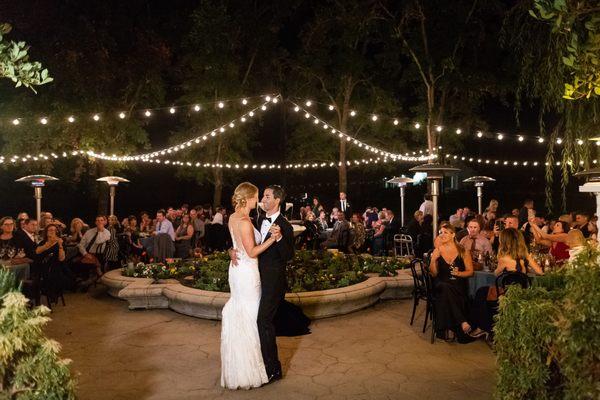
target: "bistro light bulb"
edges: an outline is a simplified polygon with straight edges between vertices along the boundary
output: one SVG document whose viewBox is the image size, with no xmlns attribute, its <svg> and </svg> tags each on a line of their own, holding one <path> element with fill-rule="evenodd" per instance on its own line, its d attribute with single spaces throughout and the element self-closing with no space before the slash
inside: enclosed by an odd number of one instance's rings
<svg viewBox="0 0 600 400">
<path fill-rule="evenodd" d="M 376 115 L 374 115 L 371 117 L 372 121 L 377 121 L 378 120 L 378 116 Z"/>
<path fill-rule="evenodd" d="M 19 119 L 15 119 L 12 121 L 13 125 L 19 125 L 20 123 Z"/>
<path fill-rule="evenodd" d="M 218 108 L 222 108 L 220 109 L 224 108 L 224 103 L 223 102 L 219 102 L 218 104 Z"/>
<path fill-rule="evenodd" d="M 350 114 L 352 117 L 356 116 L 356 111 L 352 110 L 350 113 Z"/>
<path fill-rule="evenodd" d="M 462 132 L 462 130 L 460 129 L 456 129 L 456 134 L 460 135 Z"/>
<path fill-rule="evenodd" d="M 545 138 L 542 137 L 538 138 L 538 142 L 541 143 L 545 142 L 544 141 L 544 139 Z"/>
<path fill-rule="evenodd" d="M 146 110 L 144 114 L 146 117 L 150 117 L 152 114 L 150 110 Z"/>
<path fill-rule="evenodd" d="M 306 106 L 309 107 L 313 104 L 312 103 L 310 100 L 307 100 L 305 103 Z"/>
<path fill-rule="evenodd" d="M 523 136 L 519 136 L 518 139 L 518 141 L 523 142 L 524 141 L 524 137 Z"/>
<path fill-rule="evenodd" d="M 120 112 L 118 116 L 119 116 L 120 119 L 124 119 L 126 116 L 126 115 L 124 112 Z"/>
<path fill-rule="evenodd" d="M 330 111 L 332 111 L 336 108 L 332 105 L 331 105 L 328 107 Z"/>
<path fill-rule="evenodd" d="M 562 143 L 562 139 L 561 138 L 557 138 L 556 142 L 557 144 L 561 144 Z"/>
<path fill-rule="evenodd" d="M 242 99 L 242 103 L 243 105 L 247 105 L 248 102 L 247 99 Z"/>
<path fill-rule="evenodd" d="M 75 120 L 76 119 L 72 116 L 70 116 L 67 118 L 68 122 L 73 123 Z"/>
<path fill-rule="evenodd" d="M 173 114 L 176 112 L 175 108 L 173 107 L 172 106 L 169 110 L 170 113 Z"/>
<path fill-rule="evenodd" d="M 195 110 L 193 111 L 199 112 L 201 109 L 200 105 L 195 105 L 193 109 Z"/>
<path fill-rule="evenodd" d="M 414 127 L 416 128 L 414 129 L 420 129 L 420 125 L 421 127 L 420 123 L 415 123 Z"/>
<path fill-rule="evenodd" d="M 95 121 L 99 121 L 100 120 L 100 116 L 97 114 L 96 113 L 93 117 L 94 122 Z"/>
<path fill-rule="evenodd" d="M 48 119 L 45 117 L 44 117 L 40 119 L 40 123 L 44 125 L 48 123 Z"/>
<path fill-rule="evenodd" d="M 393 122 L 393 124 L 397 126 L 399 123 L 399 122 L 396 118 Z"/>
<path fill-rule="evenodd" d="M 483 133 L 484 132 L 478 131 L 476 135 L 479 139 L 480 138 L 483 137 Z"/>
</svg>

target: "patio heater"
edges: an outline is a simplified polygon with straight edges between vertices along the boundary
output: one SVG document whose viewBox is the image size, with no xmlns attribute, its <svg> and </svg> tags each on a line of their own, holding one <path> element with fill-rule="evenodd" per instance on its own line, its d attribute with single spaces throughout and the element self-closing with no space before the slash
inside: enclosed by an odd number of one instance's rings
<svg viewBox="0 0 600 400">
<path fill-rule="evenodd" d="M 482 214 L 483 189 L 484 183 L 487 182 L 494 182 L 495 179 L 485 176 L 473 176 L 462 181 L 465 183 L 473 183 L 477 190 L 478 210 L 478 214 Z"/>
<path fill-rule="evenodd" d="M 24 182 L 29 183 L 34 189 L 34 197 L 36 200 L 36 213 L 38 224 L 41 219 L 41 207 L 42 193 L 42 189 L 45 185 L 45 181 L 56 181 L 60 179 L 52 176 L 46 175 L 30 175 L 19 178 L 15 182 Z"/>
<path fill-rule="evenodd" d="M 405 201 L 405 190 L 407 185 L 415 181 L 411 178 L 402 176 L 400 177 L 394 177 L 386 182 L 390 184 L 395 184 L 399 186 L 400 190 L 401 206 L 401 226 L 404 227 L 405 215 L 404 209 Z"/>
<path fill-rule="evenodd" d="M 110 191 L 110 215 L 114 215 L 114 205 L 116 194 L 116 188 L 120 182 L 131 182 L 125 178 L 117 176 L 107 176 L 96 179 L 100 182 L 105 182 L 109 185 Z"/>
<path fill-rule="evenodd" d="M 460 169 L 447 165 L 436 163 L 427 163 L 412 168 L 408 171 L 415 172 L 422 172 L 427 174 L 427 180 L 431 182 L 431 193 L 433 204 L 433 238 L 436 239 L 438 232 L 438 202 L 440 183 L 444 176 L 453 174 L 460 171 Z"/>
<path fill-rule="evenodd" d="M 583 193 L 593 193 L 596 197 L 596 215 L 600 217 L 600 168 L 595 168 L 578 172 L 573 176 L 579 177 L 583 177 L 587 179 L 587 182 L 579 187 L 579 191 Z"/>
</svg>

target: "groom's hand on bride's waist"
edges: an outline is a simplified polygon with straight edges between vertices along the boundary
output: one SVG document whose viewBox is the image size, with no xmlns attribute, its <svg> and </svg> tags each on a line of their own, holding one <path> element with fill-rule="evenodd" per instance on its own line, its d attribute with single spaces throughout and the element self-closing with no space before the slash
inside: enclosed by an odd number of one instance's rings
<svg viewBox="0 0 600 400">
<path fill-rule="evenodd" d="M 238 258 L 237 251 L 234 249 L 232 248 L 228 250 L 229 255 L 233 266 L 237 266 L 238 262 Z"/>
</svg>

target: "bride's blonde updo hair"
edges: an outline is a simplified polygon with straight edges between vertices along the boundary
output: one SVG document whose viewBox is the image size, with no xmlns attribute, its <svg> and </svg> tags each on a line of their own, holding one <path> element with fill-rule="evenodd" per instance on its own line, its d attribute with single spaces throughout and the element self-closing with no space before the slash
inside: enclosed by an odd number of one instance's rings
<svg viewBox="0 0 600 400">
<path fill-rule="evenodd" d="M 245 207 L 247 203 L 247 200 L 257 195 L 258 189 L 256 186 L 249 182 L 243 182 L 237 186 L 232 197 L 232 204 L 235 209 Z"/>
</svg>

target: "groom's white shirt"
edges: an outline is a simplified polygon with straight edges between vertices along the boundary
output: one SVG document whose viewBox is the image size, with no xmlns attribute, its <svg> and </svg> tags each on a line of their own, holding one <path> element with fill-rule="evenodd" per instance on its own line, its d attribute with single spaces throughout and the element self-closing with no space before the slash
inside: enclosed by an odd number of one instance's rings
<svg viewBox="0 0 600 400">
<path fill-rule="evenodd" d="M 277 211 L 277 212 L 273 214 L 269 217 L 271 220 L 271 222 L 265 219 L 263 219 L 262 224 L 260 228 L 261 238 L 261 244 L 265 239 L 273 223 L 278 217 L 280 215 L 280 211 Z"/>
</svg>

